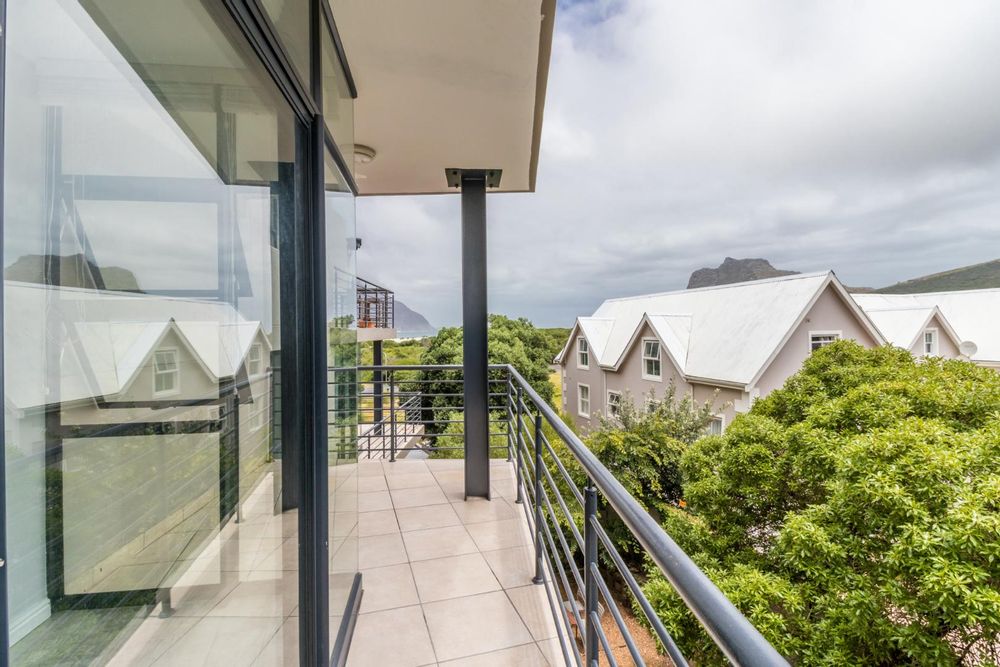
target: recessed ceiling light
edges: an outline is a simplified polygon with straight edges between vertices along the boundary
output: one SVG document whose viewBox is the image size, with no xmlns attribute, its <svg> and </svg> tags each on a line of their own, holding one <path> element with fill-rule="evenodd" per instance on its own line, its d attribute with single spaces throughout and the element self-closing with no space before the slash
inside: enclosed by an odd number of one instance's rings
<svg viewBox="0 0 1000 667">
<path fill-rule="evenodd" d="M 361 144 L 353 144 L 353 151 L 354 161 L 356 166 L 367 164 L 373 161 L 376 156 L 376 151 L 372 147 Z"/>
</svg>

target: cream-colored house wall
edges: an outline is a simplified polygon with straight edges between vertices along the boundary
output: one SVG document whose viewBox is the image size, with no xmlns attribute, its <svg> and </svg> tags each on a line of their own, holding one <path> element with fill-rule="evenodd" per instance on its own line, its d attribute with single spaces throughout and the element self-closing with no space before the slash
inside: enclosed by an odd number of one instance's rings
<svg viewBox="0 0 1000 667">
<path fill-rule="evenodd" d="M 586 337 L 578 329 L 560 366 L 565 373 L 563 391 L 563 411 L 572 418 L 575 426 L 584 434 L 600 423 L 596 413 L 603 413 L 605 409 L 604 374 L 593 351 L 593 346 L 591 343 L 588 368 L 578 368 L 578 358 L 577 339 Z M 582 384 L 588 385 L 590 390 L 590 413 L 586 416 L 579 413 L 578 406 L 579 386 Z"/>
<path fill-rule="evenodd" d="M 693 400 L 699 405 L 711 401 L 714 406 L 715 414 L 724 418 L 724 428 L 728 428 L 738 413 L 745 412 L 749 405 L 746 393 L 741 390 L 728 387 L 721 387 L 708 384 L 695 383 L 691 385 Z"/>
<path fill-rule="evenodd" d="M 761 397 L 782 386 L 788 377 L 798 371 L 811 352 L 810 345 L 810 332 L 820 332 L 839 331 L 841 339 L 853 340 L 866 347 L 875 347 L 878 343 L 863 325 L 853 311 L 832 286 L 827 286 L 762 375 L 756 385 Z"/>
<path fill-rule="evenodd" d="M 627 393 L 641 410 L 651 391 L 657 399 L 662 397 L 673 381 L 678 398 L 691 391 L 691 387 L 683 378 L 680 372 L 670 359 L 661 340 L 661 379 L 657 381 L 643 378 L 642 340 L 652 338 L 660 340 L 648 324 L 643 326 L 633 345 L 627 351 L 618 372 L 607 371 L 604 403 L 608 391 L 617 391 L 622 393 L 624 399 Z"/>
<path fill-rule="evenodd" d="M 948 359 L 958 358 L 960 354 L 957 346 L 947 334 L 942 324 L 938 315 L 934 315 L 926 327 L 919 334 L 910 351 L 914 356 L 919 357 L 924 356 L 924 347 L 923 334 L 926 329 L 936 329 L 937 333 L 938 351 L 936 356 Z"/>
</svg>

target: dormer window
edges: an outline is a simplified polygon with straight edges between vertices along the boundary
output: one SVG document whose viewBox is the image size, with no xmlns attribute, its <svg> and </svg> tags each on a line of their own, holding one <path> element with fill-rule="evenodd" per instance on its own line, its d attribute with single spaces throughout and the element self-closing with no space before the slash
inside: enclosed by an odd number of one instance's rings
<svg viewBox="0 0 1000 667">
<path fill-rule="evenodd" d="M 938 333 L 937 329 L 926 329 L 923 333 L 923 352 L 924 356 L 938 356 Z"/>
<path fill-rule="evenodd" d="M 260 343 L 254 343 L 251 347 L 248 353 L 247 360 L 247 372 L 249 376 L 255 376 L 261 374 L 263 369 L 262 358 L 262 347 Z"/>
<path fill-rule="evenodd" d="M 809 338 L 810 352 L 813 352 L 837 341 L 841 339 L 841 332 L 837 331 L 830 331 L 828 332 L 810 332 Z"/>
<path fill-rule="evenodd" d="M 153 359 L 153 396 L 162 396 L 174 394 L 179 392 L 179 374 L 178 353 L 177 349 L 164 349 L 155 351 Z"/>
<path fill-rule="evenodd" d="M 658 340 L 654 339 L 644 339 L 642 348 L 643 378 L 646 379 L 660 381 L 662 375 L 660 351 L 660 344 Z"/>
<path fill-rule="evenodd" d="M 589 369 L 589 345 L 587 341 L 584 337 L 579 337 L 577 340 L 577 348 L 578 368 L 585 369 Z"/>
</svg>

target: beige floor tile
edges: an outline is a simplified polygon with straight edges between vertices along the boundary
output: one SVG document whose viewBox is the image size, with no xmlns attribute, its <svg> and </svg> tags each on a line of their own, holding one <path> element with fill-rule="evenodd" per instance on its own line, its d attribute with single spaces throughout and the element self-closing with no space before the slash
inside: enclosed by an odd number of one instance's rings
<svg viewBox="0 0 1000 667">
<path fill-rule="evenodd" d="M 447 498 L 438 486 L 426 487 L 394 490 L 390 491 L 393 506 L 397 509 L 404 508 L 429 505 L 442 504 L 447 502 Z"/>
<path fill-rule="evenodd" d="M 530 546 L 523 546 L 491 551 L 482 552 L 496 577 L 504 588 L 512 588 L 531 584 L 535 569 L 534 548 Z"/>
<path fill-rule="evenodd" d="M 368 493 L 380 491 L 387 491 L 388 487 L 384 476 L 380 475 L 376 476 L 371 476 L 359 478 L 357 491 L 360 493 Z"/>
<path fill-rule="evenodd" d="M 456 525 L 461 524 L 458 516 L 450 504 L 440 504 L 396 509 L 396 516 L 400 530 L 404 532 Z"/>
<path fill-rule="evenodd" d="M 160 618 L 154 615 L 147 617 L 108 661 L 108 667 L 145 667 L 152 664 L 197 623 L 198 619 L 175 616 Z"/>
<path fill-rule="evenodd" d="M 383 473 L 387 477 L 403 474 L 410 474 L 425 473 L 429 472 L 426 463 L 422 460 L 415 460 L 399 459 L 395 462 L 383 461 Z"/>
<path fill-rule="evenodd" d="M 549 665 L 556 667 L 569 667 L 574 662 L 567 662 L 559 638 L 538 642 L 537 646 L 545 657 Z M 573 660 L 572 654 L 575 650 L 574 645 L 569 643 L 566 648 L 570 653 L 570 661 Z"/>
<path fill-rule="evenodd" d="M 420 601 L 424 603 L 500 590 L 500 585 L 483 557 L 478 552 L 464 555 L 414 562 L 411 565 Z"/>
<path fill-rule="evenodd" d="M 283 618 L 289 615 L 298 602 L 298 590 L 297 581 L 291 586 L 287 586 L 281 578 L 267 578 L 262 580 L 244 581 L 239 584 L 207 614 L 212 617 L 274 617 Z M 275 574 L 280 577 L 281 572 Z"/>
<path fill-rule="evenodd" d="M 157 666 L 183 667 L 229 665 L 250 665 L 263 650 L 283 622 L 282 618 L 253 618 L 209 617 L 201 619 L 186 633 L 156 662 Z"/>
<path fill-rule="evenodd" d="M 407 563 L 407 553 L 403 546 L 403 542 L 399 533 L 360 538 L 358 560 L 361 570 L 403 563 Z"/>
<path fill-rule="evenodd" d="M 406 547 L 406 551 L 411 562 L 458 555 L 477 552 L 477 548 L 475 542 L 461 525 L 401 533 Z"/>
<path fill-rule="evenodd" d="M 521 520 L 515 519 L 499 521 L 466 524 L 467 529 L 481 551 L 491 551 L 518 546 L 522 546 L 528 544 Z"/>
<path fill-rule="evenodd" d="M 264 649 L 253 662 L 253 667 L 299 667 L 299 643 L 298 620 L 297 616 L 286 619 L 280 629 L 273 635 Z"/>
<path fill-rule="evenodd" d="M 444 661 L 511 647 L 531 642 L 530 635 L 507 596 L 501 591 L 424 604 L 424 612 L 438 659 Z"/>
<path fill-rule="evenodd" d="M 357 473 L 359 478 L 370 477 L 384 477 L 384 472 L 382 466 L 381 461 L 363 461 L 358 463 L 357 468 Z"/>
<path fill-rule="evenodd" d="M 535 641 L 540 641 L 558 636 L 557 631 L 544 585 L 529 585 L 523 587 L 507 589 L 506 592 Z"/>
<path fill-rule="evenodd" d="M 362 584 L 364 592 L 362 598 L 361 613 L 365 613 L 420 604 L 409 563 L 400 564 L 364 570 L 362 574 Z"/>
<path fill-rule="evenodd" d="M 359 516 L 359 536 L 363 538 L 372 536 L 381 535 L 399 532 L 399 526 L 396 519 L 395 510 L 389 509 L 361 513 Z"/>
<path fill-rule="evenodd" d="M 449 502 L 459 502 L 465 500 L 465 492 L 464 481 L 457 481 L 441 480 L 439 484 L 446 497 Z"/>
<path fill-rule="evenodd" d="M 420 605 L 359 615 L 348 659 L 348 665 L 352 667 L 379 667 L 384 666 L 415 667 L 434 663 L 436 660 Z"/>
<path fill-rule="evenodd" d="M 465 501 L 453 503 L 454 510 L 464 524 L 506 520 L 516 518 L 514 510 L 505 498 L 495 497 L 491 500 L 479 498 L 471 498 Z"/>
<path fill-rule="evenodd" d="M 436 487 L 438 483 L 434 476 L 428 472 L 419 472 L 415 473 L 394 474 L 386 477 L 389 490 L 416 488 L 425 487 Z"/>
<path fill-rule="evenodd" d="M 492 652 L 440 663 L 440 667 L 548 667 L 548 663 L 540 650 L 534 643 L 530 643 Z"/>
<path fill-rule="evenodd" d="M 365 493 L 358 493 L 358 512 L 364 512 L 386 510 L 393 509 L 392 501 L 389 493 L 385 491 Z"/>
<path fill-rule="evenodd" d="M 498 495 L 513 500 L 516 496 L 516 481 L 512 478 L 508 478 L 504 479 L 491 479 L 491 485 L 494 495 Z"/>
<path fill-rule="evenodd" d="M 425 461 L 425 463 L 430 471 L 434 473 L 446 470 L 464 470 L 464 459 L 429 459 Z"/>
</svg>

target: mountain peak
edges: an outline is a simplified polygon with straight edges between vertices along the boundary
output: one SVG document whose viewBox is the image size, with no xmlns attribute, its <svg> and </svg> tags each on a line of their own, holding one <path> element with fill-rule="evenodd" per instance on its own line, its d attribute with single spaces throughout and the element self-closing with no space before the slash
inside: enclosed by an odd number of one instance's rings
<svg viewBox="0 0 1000 667">
<path fill-rule="evenodd" d="M 729 284 L 796 274 L 800 272 L 795 271 L 778 269 L 772 266 L 768 260 L 761 258 L 754 258 L 738 259 L 727 256 L 717 268 L 702 268 L 695 271 L 691 274 L 687 287 L 689 289 Z"/>
</svg>

